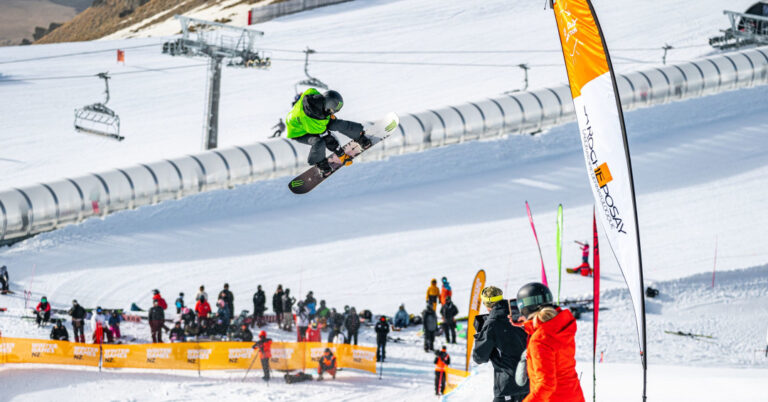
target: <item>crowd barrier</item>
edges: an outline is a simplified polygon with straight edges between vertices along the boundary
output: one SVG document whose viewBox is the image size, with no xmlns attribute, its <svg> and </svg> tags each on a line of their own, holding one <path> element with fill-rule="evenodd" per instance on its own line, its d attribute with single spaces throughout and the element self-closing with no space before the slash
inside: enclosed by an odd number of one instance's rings
<svg viewBox="0 0 768 402">
<path fill-rule="evenodd" d="M 283 138 L 276 138 L 253 144 L 209 151 L 130 167 L 0 191 L 0 244 L 10 244 L 38 233 L 52 230 L 93 217 L 103 217 L 111 213 L 218 189 L 230 188 L 247 183 L 295 174 L 305 168 L 309 147 Z M 478 139 L 489 139 L 511 134 L 527 134 L 575 120 L 575 115 L 568 85 L 514 93 L 460 105 L 431 109 L 418 113 L 400 113 L 400 126 L 389 138 L 361 156 L 361 160 L 385 158 L 389 156 Z M 736 89 L 768 84 L 768 46 L 714 56 L 676 65 L 668 65 L 616 76 L 623 109 L 628 110 L 702 96 Z"/>
<path fill-rule="evenodd" d="M 258 352 L 252 348 L 253 342 L 194 342 L 147 344 L 104 345 L 20 338 L 0 338 L 0 363 L 14 364 L 19 363 L 54 364 L 98 367 L 100 363 L 103 368 L 167 369 L 174 370 L 247 370 Z M 331 348 L 337 360 L 337 367 L 353 369 L 376 373 L 376 351 L 374 347 L 313 342 L 272 342 L 270 365 L 272 370 L 292 370 L 315 369 L 326 348 Z M 253 364 L 253 369 L 261 369 L 260 359 L 256 358 Z"/>
</svg>

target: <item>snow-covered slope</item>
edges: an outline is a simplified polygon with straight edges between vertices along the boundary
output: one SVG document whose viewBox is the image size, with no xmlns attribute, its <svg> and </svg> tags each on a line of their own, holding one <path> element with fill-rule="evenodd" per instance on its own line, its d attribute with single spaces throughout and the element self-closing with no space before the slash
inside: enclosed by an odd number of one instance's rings
<svg viewBox="0 0 768 402">
<path fill-rule="evenodd" d="M 226 68 L 223 74 L 219 139 L 220 147 L 249 143 L 270 136 L 272 126 L 287 113 L 294 94 L 294 83 L 304 78 L 302 49 L 308 46 L 318 50 L 308 71 L 342 93 L 346 102 L 340 117 L 355 120 L 374 120 L 389 111 L 412 112 L 489 97 L 523 86 L 523 75 L 517 64 L 529 63 L 531 88 L 563 84 L 566 80 L 551 10 L 543 11 L 540 3 L 490 0 L 472 4 L 458 0 L 441 1 L 438 8 L 433 1 L 419 0 L 398 1 L 359 0 L 288 16 L 255 27 L 266 32 L 260 43 L 272 53 L 273 64 L 269 72 Z M 162 38 L 0 48 L 0 90 L 7 102 L 0 113 L 0 140 L 4 145 L 0 153 L 1 189 L 198 152 L 201 148 L 206 68 L 205 59 L 174 58 L 161 53 Z M 691 59 L 712 52 L 705 39 L 725 25 L 721 1 L 709 0 L 695 3 L 658 1 L 651 2 L 607 1 L 595 2 L 617 69 L 628 72 L 660 62 L 664 42 L 677 47 L 669 53 L 668 62 Z M 125 141 L 118 143 L 73 132 L 73 109 L 103 99 L 103 83 L 92 75 L 105 70 L 112 74 L 110 107 L 120 114 Z M 126 49 L 126 65 L 116 63 L 115 48 Z M 752 0 L 735 0 L 729 7 L 745 9 Z M 66 58 L 39 59 L 62 54 L 74 54 Z M 414 51 L 403 55 L 374 52 Z M 681 24 L 684 19 L 697 20 L 697 24 Z M 633 24 L 626 24 L 626 15 L 632 15 Z M 386 63 L 437 63 L 424 65 Z M 466 64 L 487 65 L 475 68 Z"/>
</svg>

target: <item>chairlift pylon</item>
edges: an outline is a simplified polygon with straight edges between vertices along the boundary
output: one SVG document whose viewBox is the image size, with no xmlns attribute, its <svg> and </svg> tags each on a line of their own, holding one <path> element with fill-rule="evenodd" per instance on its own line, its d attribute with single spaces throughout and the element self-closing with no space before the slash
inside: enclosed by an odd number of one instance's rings
<svg viewBox="0 0 768 402">
<path fill-rule="evenodd" d="M 295 91 L 297 95 L 300 94 L 298 87 L 301 85 L 310 87 L 323 89 L 327 90 L 329 86 L 318 79 L 312 76 L 308 72 L 308 62 L 310 54 L 316 53 L 316 51 L 307 47 L 307 49 L 303 51 L 305 54 L 305 60 L 304 71 L 307 79 L 299 81 L 295 85 Z"/>
<path fill-rule="evenodd" d="M 105 92 L 106 98 L 104 102 L 87 105 L 79 109 L 75 109 L 74 127 L 76 131 L 91 134 L 98 135 L 122 141 L 124 137 L 120 135 L 120 120 L 118 115 L 111 109 L 106 106 L 110 98 L 108 81 L 111 77 L 106 72 L 95 75 L 99 78 L 104 80 L 105 84 Z"/>
</svg>

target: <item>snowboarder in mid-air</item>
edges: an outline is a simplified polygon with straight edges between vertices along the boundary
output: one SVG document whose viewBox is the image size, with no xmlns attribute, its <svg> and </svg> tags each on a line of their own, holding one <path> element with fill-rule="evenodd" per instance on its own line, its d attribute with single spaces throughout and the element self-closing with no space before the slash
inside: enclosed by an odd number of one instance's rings
<svg viewBox="0 0 768 402">
<path fill-rule="evenodd" d="M 287 138 L 311 146 L 308 158 L 309 165 L 317 165 L 324 177 L 332 174 L 332 169 L 326 158 L 325 149 L 329 150 L 335 154 L 344 165 L 351 165 L 352 157 L 346 154 L 337 139 L 329 131 L 338 132 L 357 142 L 364 149 L 371 147 L 371 141 L 365 134 L 362 124 L 355 122 L 337 119 L 335 115 L 343 107 L 343 97 L 336 91 L 330 90 L 321 94 L 316 88 L 308 88 L 300 97 L 286 117 Z"/>
</svg>

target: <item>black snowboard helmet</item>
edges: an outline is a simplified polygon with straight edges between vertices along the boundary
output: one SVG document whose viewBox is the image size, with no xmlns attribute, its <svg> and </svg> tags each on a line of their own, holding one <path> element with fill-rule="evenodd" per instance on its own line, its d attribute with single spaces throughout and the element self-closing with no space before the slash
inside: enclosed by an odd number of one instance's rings
<svg viewBox="0 0 768 402">
<path fill-rule="evenodd" d="M 343 99 L 340 93 L 333 90 L 329 90 L 323 93 L 324 101 L 324 110 L 330 114 L 334 114 L 338 112 L 342 108 L 343 104 Z"/>
<path fill-rule="evenodd" d="M 545 306 L 553 306 L 553 297 L 551 291 L 543 283 L 533 282 L 525 285 L 519 289 L 516 300 L 518 308 L 523 316 L 526 317 Z"/>
</svg>

